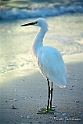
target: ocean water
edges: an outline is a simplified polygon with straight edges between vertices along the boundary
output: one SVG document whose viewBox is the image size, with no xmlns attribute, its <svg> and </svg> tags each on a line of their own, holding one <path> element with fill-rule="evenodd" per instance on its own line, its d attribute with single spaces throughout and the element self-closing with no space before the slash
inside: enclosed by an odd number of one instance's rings
<svg viewBox="0 0 83 124">
<path fill-rule="evenodd" d="M 0 20 L 12 20 L 17 19 L 32 18 L 43 17 L 52 16 L 56 16 L 68 13 L 83 13 L 83 0 L 55 0 L 57 1 L 53 0 L 47 0 L 49 1 L 43 0 L 13 0 L 15 1 L 11 0 L 1 0 L 0 3 Z"/>
<path fill-rule="evenodd" d="M 44 17 L 47 21 L 49 25 L 49 30 L 45 36 L 44 43 L 44 45 L 47 45 L 52 46 L 56 48 L 60 51 L 62 55 L 70 55 L 78 53 L 78 54 L 83 52 L 83 2 L 80 0 L 60 0 L 55 2 L 54 0 L 49 0 L 48 2 L 44 0 L 39 1 L 35 0 L 29 1 L 30 0 L 15 1 L 17 0 L 11 1 L 4 0 L 0 1 L 0 83 L 4 82 L 10 79 L 11 78 L 12 79 L 21 76 L 28 75 L 38 68 L 38 67 L 34 58 L 32 54 L 31 47 L 32 44 L 34 40 L 34 38 L 37 33 L 39 29 L 38 27 L 32 27 L 34 26 L 28 27 L 21 27 L 21 23 L 22 24 L 32 21 L 37 18 L 40 17 Z"/>
</svg>

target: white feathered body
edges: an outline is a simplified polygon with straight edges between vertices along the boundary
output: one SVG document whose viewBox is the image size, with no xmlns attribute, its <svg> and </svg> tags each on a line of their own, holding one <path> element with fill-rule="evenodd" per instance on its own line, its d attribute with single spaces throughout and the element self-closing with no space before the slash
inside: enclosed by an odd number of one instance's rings
<svg viewBox="0 0 83 124">
<path fill-rule="evenodd" d="M 66 73 L 64 63 L 61 55 L 59 51 L 56 49 L 52 47 L 48 46 L 44 46 L 40 48 L 37 55 L 37 59 L 39 67 L 41 71 L 41 72 L 45 78 L 47 78 L 51 81 L 53 82 L 60 87 L 65 87 L 67 83 L 66 80 Z"/>
</svg>

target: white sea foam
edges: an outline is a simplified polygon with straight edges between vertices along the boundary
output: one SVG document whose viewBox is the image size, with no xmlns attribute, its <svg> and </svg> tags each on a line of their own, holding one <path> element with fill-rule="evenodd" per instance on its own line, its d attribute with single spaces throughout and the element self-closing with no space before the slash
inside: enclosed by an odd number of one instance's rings
<svg viewBox="0 0 83 124">
<path fill-rule="evenodd" d="M 33 6 L 28 9 L 28 7 L 26 8 L 13 8 L 2 6 L 1 5 L 0 12 L 0 20 L 4 20 L 19 19 L 31 18 L 40 17 L 55 16 L 67 13 L 83 13 L 83 2 L 75 2 L 71 3 L 72 2 L 68 3 L 57 3 L 59 4 L 53 3 L 53 4 L 51 3 L 45 6 L 46 5 L 38 7 L 33 7 Z"/>
</svg>

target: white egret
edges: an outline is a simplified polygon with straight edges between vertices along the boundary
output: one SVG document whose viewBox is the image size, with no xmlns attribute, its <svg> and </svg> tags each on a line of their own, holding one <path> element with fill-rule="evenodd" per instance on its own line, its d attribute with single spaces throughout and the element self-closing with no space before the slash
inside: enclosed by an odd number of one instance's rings
<svg viewBox="0 0 83 124">
<path fill-rule="evenodd" d="M 47 79 L 48 83 L 48 104 L 46 110 L 46 112 L 50 112 L 48 111 L 52 110 L 52 105 L 53 89 L 53 82 L 57 85 L 62 88 L 66 87 L 67 82 L 66 81 L 66 72 L 64 63 L 61 55 L 59 51 L 56 49 L 50 46 L 43 46 L 43 38 L 45 34 L 48 30 L 48 25 L 45 19 L 43 18 L 39 18 L 34 21 L 27 24 L 21 25 L 22 26 L 27 26 L 32 25 L 41 27 L 41 28 L 35 39 L 35 40 L 32 46 L 33 52 L 36 57 L 40 70 L 44 77 Z"/>
</svg>

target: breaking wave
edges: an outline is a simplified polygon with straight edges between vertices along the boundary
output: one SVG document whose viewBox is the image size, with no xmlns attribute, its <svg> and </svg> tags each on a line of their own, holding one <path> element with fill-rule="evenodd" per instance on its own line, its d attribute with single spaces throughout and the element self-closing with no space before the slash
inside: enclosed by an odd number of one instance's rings
<svg viewBox="0 0 83 124">
<path fill-rule="evenodd" d="M 32 7 L 28 9 L 28 7 L 26 8 L 13 8 L 1 6 L 0 9 L 0 20 L 5 20 L 20 19 L 31 18 L 42 17 L 53 16 L 57 16 L 62 14 L 71 13 L 69 14 L 74 13 L 83 13 L 83 2 L 76 2 L 72 3 L 73 2 L 69 3 L 56 3 L 50 4 L 46 6 L 45 5 L 41 7 L 35 7 L 37 8 Z"/>
</svg>

